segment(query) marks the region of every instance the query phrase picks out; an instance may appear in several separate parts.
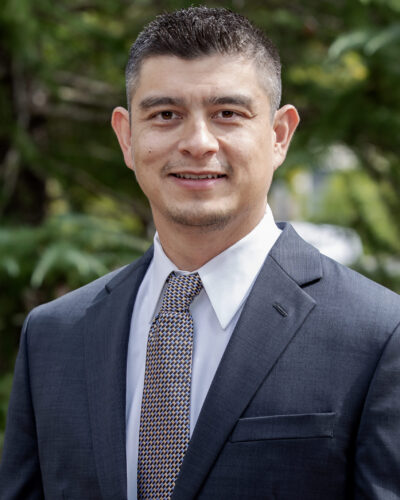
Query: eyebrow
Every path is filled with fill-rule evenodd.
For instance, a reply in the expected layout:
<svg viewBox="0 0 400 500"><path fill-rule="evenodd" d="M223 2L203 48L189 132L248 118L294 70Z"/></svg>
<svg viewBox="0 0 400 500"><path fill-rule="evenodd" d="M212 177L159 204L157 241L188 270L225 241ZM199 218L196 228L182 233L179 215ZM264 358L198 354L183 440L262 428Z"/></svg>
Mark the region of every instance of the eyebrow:
<svg viewBox="0 0 400 500"><path fill-rule="evenodd" d="M184 100L180 98L175 98L164 96L149 96L141 101L139 104L139 107L144 110L147 110L154 107L161 106L180 106L184 105Z"/></svg>
<svg viewBox="0 0 400 500"><path fill-rule="evenodd" d="M233 105L242 106L252 110L253 106L253 100L249 96L242 94L232 94L234 95L216 96L211 97L205 100L205 104L218 105ZM185 99L167 96L150 96L145 98L139 103L139 107L143 110L147 110L154 107L163 106L185 106Z"/></svg>
<svg viewBox="0 0 400 500"><path fill-rule="evenodd" d="M242 106L247 108L252 109L253 105L253 100L249 96L242 94L233 94L235 95L219 96L221 97L216 96L209 99L206 101L210 104L217 105L235 105Z"/></svg>

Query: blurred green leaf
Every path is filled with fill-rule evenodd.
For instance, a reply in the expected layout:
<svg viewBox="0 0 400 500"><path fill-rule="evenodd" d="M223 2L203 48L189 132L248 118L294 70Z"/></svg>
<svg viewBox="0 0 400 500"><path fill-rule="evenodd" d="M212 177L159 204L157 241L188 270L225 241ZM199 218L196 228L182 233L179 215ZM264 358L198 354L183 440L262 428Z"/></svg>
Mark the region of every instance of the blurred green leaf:
<svg viewBox="0 0 400 500"><path fill-rule="evenodd" d="M87 279L93 276L98 277L107 272L107 268L101 262L98 258L85 252L80 251L72 246L62 243L55 243L47 248L38 262L32 273L31 283L33 287L37 287L41 286L48 273L60 270L66 270L70 267L74 268L81 275L83 279Z"/></svg>
<svg viewBox="0 0 400 500"><path fill-rule="evenodd" d="M397 23L388 27L381 31L370 39L365 45L365 53L368 55L372 55L384 47L395 42L400 42L400 24Z"/></svg>
<svg viewBox="0 0 400 500"><path fill-rule="evenodd" d="M351 50L363 48L371 40L372 32L368 29L364 29L339 36L331 45L328 52L328 56L332 59L336 59L340 57L344 52Z"/></svg>

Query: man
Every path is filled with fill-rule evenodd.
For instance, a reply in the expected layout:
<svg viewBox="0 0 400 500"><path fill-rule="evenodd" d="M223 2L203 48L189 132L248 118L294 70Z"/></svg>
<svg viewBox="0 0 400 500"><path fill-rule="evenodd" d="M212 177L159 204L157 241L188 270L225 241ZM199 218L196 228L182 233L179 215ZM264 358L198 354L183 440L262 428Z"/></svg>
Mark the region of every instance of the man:
<svg viewBox="0 0 400 500"><path fill-rule="evenodd" d="M399 297L329 259L302 240L287 223L277 228L266 203L273 172L283 162L299 118L293 105L280 106L280 62L274 46L244 18L225 10L199 7L160 16L141 33L132 48L127 68L128 109L116 108L111 119L125 159L150 202L157 231L153 246L140 260L32 312L25 323L17 362L0 479L1 499L71 498L82 499L257 499L400 499L400 304Z"/></svg>

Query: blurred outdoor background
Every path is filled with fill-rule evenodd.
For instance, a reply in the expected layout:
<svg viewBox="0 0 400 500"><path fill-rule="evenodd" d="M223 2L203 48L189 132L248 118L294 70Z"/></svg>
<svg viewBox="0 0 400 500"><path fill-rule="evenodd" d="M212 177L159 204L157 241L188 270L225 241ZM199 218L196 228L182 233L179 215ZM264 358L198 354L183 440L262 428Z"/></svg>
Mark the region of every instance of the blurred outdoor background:
<svg viewBox="0 0 400 500"><path fill-rule="evenodd" d="M143 25L161 11L190 6L190 1L164 0L3 0L0 10L0 451L13 369L22 323L30 308L54 298L138 257L149 246L153 232L150 212L130 170L126 169L109 121L113 107L125 103L124 70L129 48ZM280 49L283 65L283 102L297 105L302 119L286 162L277 172L270 199L276 220L300 221L298 231L322 249L398 293L400 287L400 0L234 0L222 3L203 2L209 6L225 6L246 15L268 33Z"/></svg>

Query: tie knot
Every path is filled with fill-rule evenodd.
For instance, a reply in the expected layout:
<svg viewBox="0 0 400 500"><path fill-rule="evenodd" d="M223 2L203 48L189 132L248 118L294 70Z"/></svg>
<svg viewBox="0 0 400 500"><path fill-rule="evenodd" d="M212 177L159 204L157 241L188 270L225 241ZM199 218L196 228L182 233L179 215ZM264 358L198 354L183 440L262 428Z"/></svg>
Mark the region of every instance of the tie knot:
<svg viewBox="0 0 400 500"><path fill-rule="evenodd" d="M160 312L175 311L187 311L195 296L199 294L202 288L202 284L201 279L198 273L186 275L177 275L172 272L167 279L167 286L162 303Z"/></svg>

